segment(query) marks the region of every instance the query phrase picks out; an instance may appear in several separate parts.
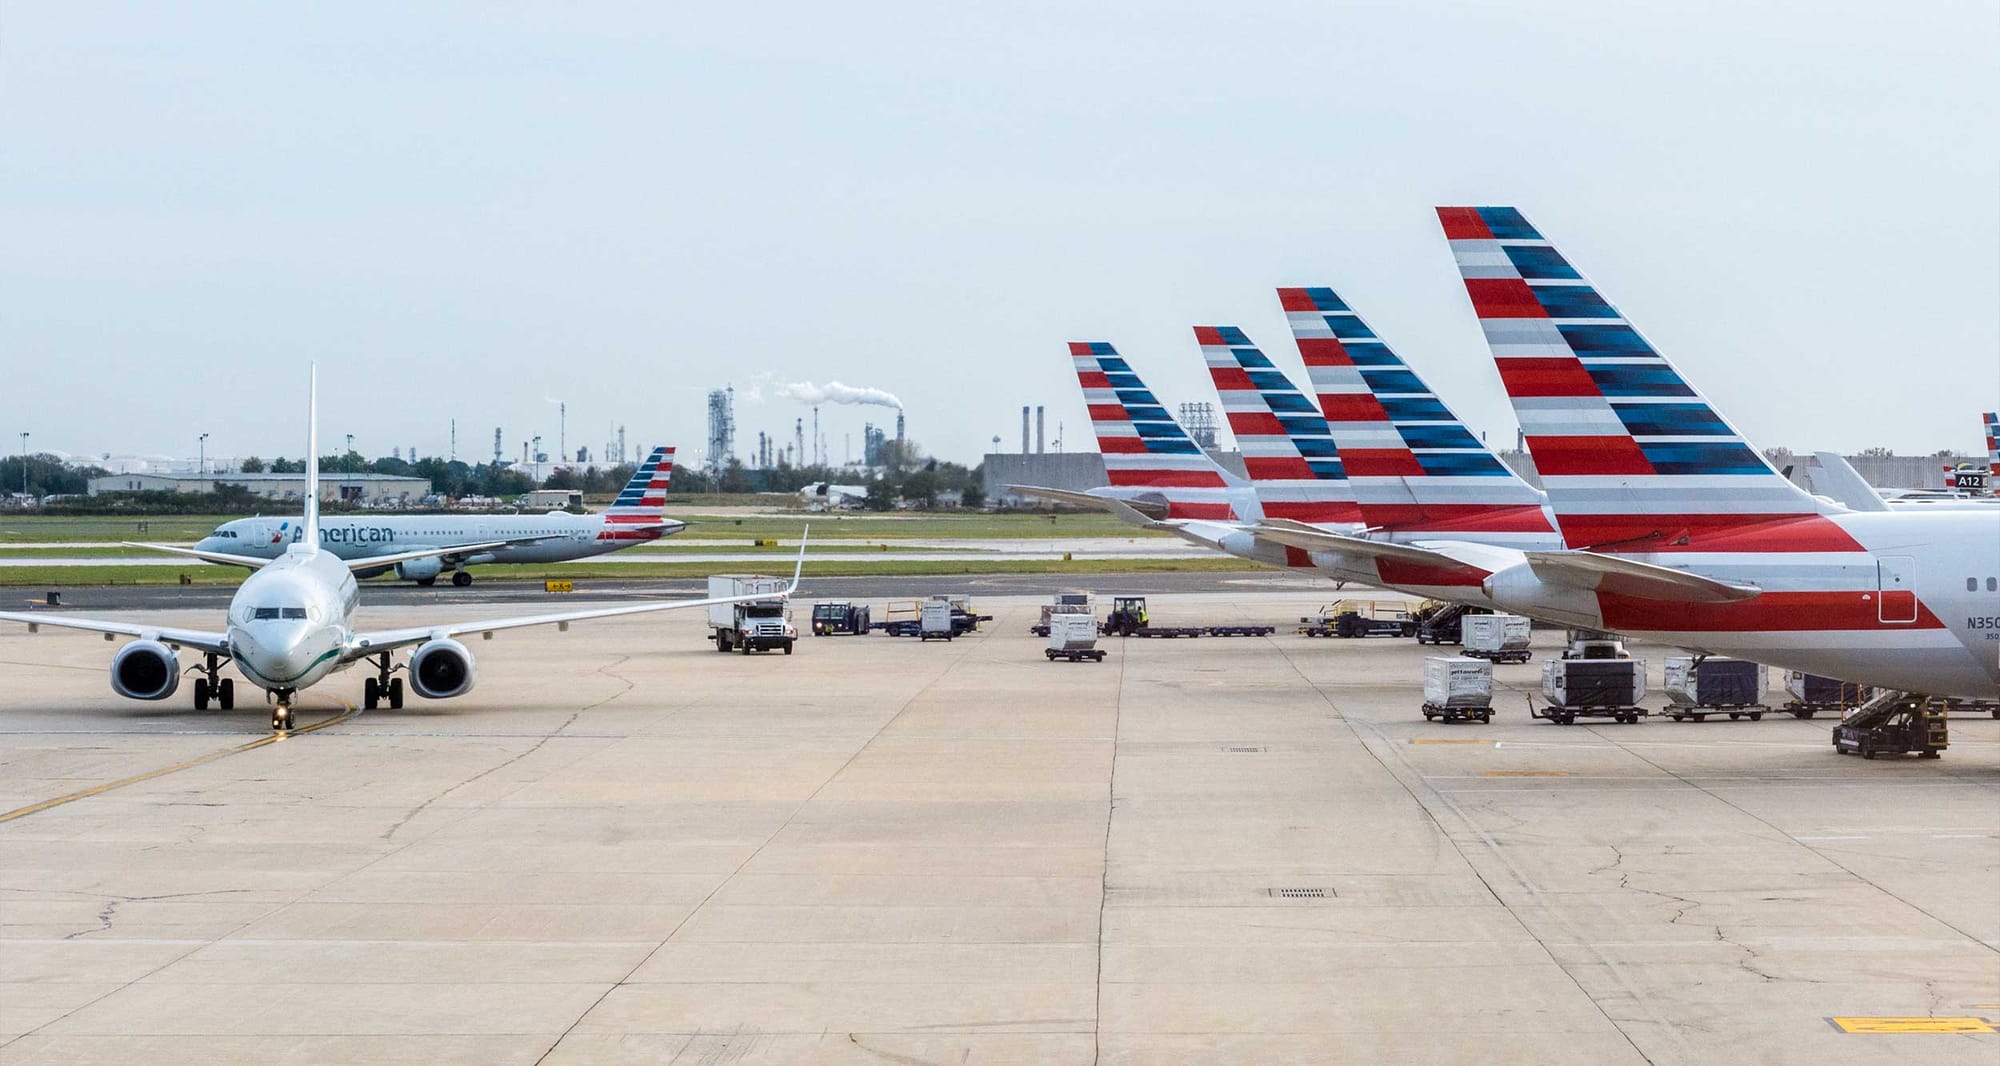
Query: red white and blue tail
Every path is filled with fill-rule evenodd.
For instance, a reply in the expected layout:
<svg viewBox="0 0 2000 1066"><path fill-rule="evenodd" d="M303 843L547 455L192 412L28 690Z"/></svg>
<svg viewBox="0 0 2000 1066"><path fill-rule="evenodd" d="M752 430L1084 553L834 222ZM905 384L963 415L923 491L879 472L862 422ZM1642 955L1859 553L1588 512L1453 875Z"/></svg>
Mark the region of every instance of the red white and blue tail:
<svg viewBox="0 0 2000 1066"><path fill-rule="evenodd" d="M1542 509L1543 495L1512 472L1443 402L1425 382L1329 287L1280 288L1277 292L1366 521L1376 527L1462 533L1529 534L1553 537L1554 531Z"/></svg>
<svg viewBox="0 0 2000 1066"><path fill-rule="evenodd" d="M1985 444L1989 463L1989 485L1993 479L2000 479L2000 413L1988 412L1983 414ZM1995 491L2000 493L2000 486L1995 486Z"/></svg>
<svg viewBox="0 0 2000 1066"><path fill-rule="evenodd" d="M1200 448L1108 342L1070 342L1069 347L1111 486L1116 489L1151 489L1168 502L1168 519L1230 520L1253 517L1237 513L1225 472Z"/></svg>
<svg viewBox="0 0 2000 1066"><path fill-rule="evenodd" d="M673 467L674 447L661 446L653 449L612 504L602 515L602 528L597 537L598 541L639 540L658 539L668 522L664 514L667 491Z"/></svg>
<svg viewBox="0 0 2000 1066"><path fill-rule="evenodd" d="M1670 552L1701 535L1820 514L1825 507L1779 473L1513 207L1440 207L1438 214L1566 541L1572 547ZM1840 547L1849 538L1830 526L1822 548ZM1810 550L1796 531L1785 538L1792 550Z"/></svg>
<svg viewBox="0 0 2000 1066"><path fill-rule="evenodd" d="M1243 455L1246 472L1266 516L1324 525L1360 525L1362 518L1325 419L1306 396L1235 326L1196 326L1195 332L1232 432Z"/></svg>

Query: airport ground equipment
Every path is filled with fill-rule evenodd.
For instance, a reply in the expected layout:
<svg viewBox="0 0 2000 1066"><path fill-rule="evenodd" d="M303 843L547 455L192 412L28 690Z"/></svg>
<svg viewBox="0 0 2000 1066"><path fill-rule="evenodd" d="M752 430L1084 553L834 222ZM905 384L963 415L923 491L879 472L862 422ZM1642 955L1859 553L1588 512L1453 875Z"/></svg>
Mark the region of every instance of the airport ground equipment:
<svg viewBox="0 0 2000 1066"><path fill-rule="evenodd" d="M1212 637L1254 637L1269 636L1275 634L1277 626L1251 624L1253 625L1216 625L1201 627L1204 635Z"/></svg>
<svg viewBox="0 0 2000 1066"><path fill-rule="evenodd" d="M1137 630L1149 628L1150 622L1146 599L1142 596L1118 596L1113 599L1112 609L1101 626L1101 632L1105 635L1132 636Z"/></svg>
<svg viewBox="0 0 2000 1066"><path fill-rule="evenodd" d="M1297 633L1310 637L1360 638L1372 636L1412 637L1416 635L1418 624L1402 601L1364 600L1341 600L1328 605L1317 615L1301 617Z"/></svg>
<svg viewBox="0 0 2000 1066"><path fill-rule="evenodd" d="M1573 724L1577 717L1608 717L1623 723L1636 722L1650 712L1637 704L1645 696L1646 660L1627 658L1564 658L1543 661L1542 692L1547 706L1537 707L1530 700L1531 716L1566 725Z"/></svg>
<svg viewBox="0 0 2000 1066"><path fill-rule="evenodd" d="M977 614L972 607L971 599L968 594L959 593L942 596L950 603L954 636L978 631L980 623L994 621L994 616Z"/></svg>
<svg viewBox="0 0 2000 1066"><path fill-rule="evenodd" d="M843 601L823 601L814 604L811 615L811 631L816 636L847 635L868 635L871 631L870 607L866 604L856 604Z"/></svg>
<svg viewBox="0 0 2000 1066"><path fill-rule="evenodd" d="M922 602L919 619L919 636L922 641L940 639L950 642L957 634L953 616L953 606L946 597L933 597Z"/></svg>
<svg viewBox="0 0 2000 1066"><path fill-rule="evenodd" d="M1483 723L1491 721L1492 662L1473 658L1439 656L1427 658L1425 662L1423 714L1427 720L1477 720Z"/></svg>
<svg viewBox="0 0 2000 1066"><path fill-rule="evenodd" d="M1943 700L1946 712L1952 714L1986 715L2000 720L2000 701L1975 699L1948 698Z"/></svg>
<svg viewBox="0 0 2000 1066"><path fill-rule="evenodd" d="M1416 640L1421 644L1443 645L1463 643L1463 623L1466 618L1484 613L1484 609L1450 601L1430 600L1421 605L1414 614L1417 621Z"/></svg>
<svg viewBox="0 0 2000 1066"><path fill-rule="evenodd" d="M1483 659L1498 663L1527 663L1531 657L1532 622L1528 618L1510 613L1468 614L1462 620L1462 639L1464 656Z"/></svg>
<svg viewBox="0 0 2000 1066"><path fill-rule="evenodd" d="M913 637L921 635L921 612L923 600L892 600L887 603L885 609L885 620L871 622L872 628L879 630L892 637Z"/></svg>
<svg viewBox="0 0 2000 1066"><path fill-rule="evenodd" d="M1751 661L1718 656L1674 656L1665 660L1663 688L1669 702L1663 713L1676 721L1704 721L1709 714L1727 714L1732 721L1747 717L1758 722L1770 708L1761 701L1767 675L1762 666Z"/></svg>
<svg viewBox="0 0 2000 1066"><path fill-rule="evenodd" d="M709 579L709 599L756 595L758 599L739 602L714 604L709 607L708 626L718 652L740 651L744 653L782 649L785 654L792 654L797 630L786 616L785 579L753 575L712 575Z"/></svg>
<svg viewBox="0 0 2000 1066"><path fill-rule="evenodd" d="M1051 615L1045 657L1051 661L1062 659L1072 662L1085 661L1101 662L1107 653L1097 648L1098 626L1093 616L1086 614L1068 613Z"/></svg>
<svg viewBox="0 0 2000 1066"><path fill-rule="evenodd" d="M1786 671L1784 684L1789 699L1780 709L1801 720L1810 719L1823 712L1841 715L1866 703L1874 696L1874 691L1867 686L1799 671Z"/></svg>
<svg viewBox="0 0 2000 1066"><path fill-rule="evenodd" d="M1832 745L1838 754L1857 754L1867 760L1883 755L1917 754L1923 758L1936 760L1949 745L1948 722L1943 701L1920 695L1883 690L1867 702L1849 711L1832 731Z"/></svg>
<svg viewBox="0 0 2000 1066"><path fill-rule="evenodd" d="M1091 593L1059 593L1053 602L1041 605L1039 622L1031 627L1031 634L1045 638L1050 635L1052 617L1059 614L1079 614L1091 617L1095 627L1094 610Z"/></svg>

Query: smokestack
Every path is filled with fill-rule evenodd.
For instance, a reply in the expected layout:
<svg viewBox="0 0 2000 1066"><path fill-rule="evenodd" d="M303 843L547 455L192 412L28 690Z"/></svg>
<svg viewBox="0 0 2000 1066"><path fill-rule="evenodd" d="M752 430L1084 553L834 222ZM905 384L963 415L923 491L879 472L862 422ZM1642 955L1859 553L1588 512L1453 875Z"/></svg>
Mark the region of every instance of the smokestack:
<svg viewBox="0 0 2000 1066"><path fill-rule="evenodd" d="M1036 453L1041 454L1045 451L1044 442L1045 411L1044 407L1038 405L1035 409L1035 433Z"/></svg>
<svg viewBox="0 0 2000 1066"><path fill-rule="evenodd" d="M823 448L820 428L819 413L819 408L816 404L812 409L813 419L813 434L814 456L815 465L823 465Z"/></svg>
<svg viewBox="0 0 2000 1066"><path fill-rule="evenodd" d="M1021 411L1021 454L1029 454L1030 434L1030 407L1024 405Z"/></svg>
<svg viewBox="0 0 2000 1066"><path fill-rule="evenodd" d="M895 438L899 448L899 454L905 439L905 418L903 410L899 408L896 423L896 434Z"/></svg>
<svg viewBox="0 0 2000 1066"><path fill-rule="evenodd" d="M803 467L805 455L804 440L803 419L798 417L795 421L795 447L793 451L793 467Z"/></svg>

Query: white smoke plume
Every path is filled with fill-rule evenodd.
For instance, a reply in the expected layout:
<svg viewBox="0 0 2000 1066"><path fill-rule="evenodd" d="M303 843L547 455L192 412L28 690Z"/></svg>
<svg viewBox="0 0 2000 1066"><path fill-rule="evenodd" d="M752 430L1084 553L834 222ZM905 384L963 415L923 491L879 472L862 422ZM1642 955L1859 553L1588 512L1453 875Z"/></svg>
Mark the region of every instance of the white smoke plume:
<svg viewBox="0 0 2000 1066"><path fill-rule="evenodd" d="M899 398L887 391L870 387L852 387L837 381L830 381L824 384L805 382L788 383L779 388L779 395L806 405L837 404L885 406L901 410L903 406Z"/></svg>

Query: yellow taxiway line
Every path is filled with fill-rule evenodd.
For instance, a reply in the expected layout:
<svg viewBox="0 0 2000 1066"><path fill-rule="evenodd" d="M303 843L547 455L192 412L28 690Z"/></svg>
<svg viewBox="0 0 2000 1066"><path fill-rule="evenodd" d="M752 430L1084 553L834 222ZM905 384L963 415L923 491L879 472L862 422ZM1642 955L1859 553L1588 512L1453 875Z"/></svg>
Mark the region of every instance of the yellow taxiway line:
<svg viewBox="0 0 2000 1066"><path fill-rule="evenodd" d="M0 823L5 823L73 802L85 799L283 741L289 737L302 735L344 722L359 714L359 707L345 703L346 709L336 716L299 728L276 732L245 744L200 756L172 765L99 785L0 814Z"/></svg>

